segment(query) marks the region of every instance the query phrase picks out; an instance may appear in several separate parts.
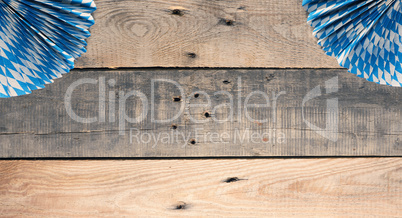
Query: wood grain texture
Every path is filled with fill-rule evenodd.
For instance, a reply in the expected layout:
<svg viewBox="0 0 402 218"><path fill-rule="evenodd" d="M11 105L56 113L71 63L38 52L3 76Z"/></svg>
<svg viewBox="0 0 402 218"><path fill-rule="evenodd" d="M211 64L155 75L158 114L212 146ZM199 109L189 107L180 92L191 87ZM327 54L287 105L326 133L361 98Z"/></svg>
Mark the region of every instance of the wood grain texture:
<svg viewBox="0 0 402 218"><path fill-rule="evenodd" d="M168 216L172 217L205 216L219 216L254 217L258 216L297 217L402 217L402 159L396 158L324 159L288 159L226 160L154 160L110 161L0 161L0 214L6 217L72 217L131 217Z"/></svg>
<svg viewBox="0 0 402 218"><path fill-rule="evenodd" d="M377 85L356 77L345 70L195 70L188 69L171 70L153 69L149 70L125 70L103 71L77 70L72 72L45 89L36 91L28 96L0 100L0 157L6 158L15 157L176 157L243 156L395 156L402 155L402 112L401 89ZM99 93L100 84L84 84L77 87L71 96L72 110L79 116L86 118L94 117L98 121L91 123L83 123L73 119L67 112L65 97L69 87L85 78L105 85L105 89ZM269 108L249 108L246 114L244 106L250 93L259 91L268 95ZM333 114L337 116L337 129L325 131L335 133L336 140L320 135L311 125L324 129L330 120L334 120ZM152 101L152 82L155 78L176 81L184 89L182 94L175 85L164 82L156 82L154 88L154 101ZM325 82L338 77L338 91L326 94ZM248 98L248 104L267 104L266 98L258 94ZM321 96L308 101L303 105L303 100L310 91L318 88L322 92ZM144 105L148 107L141 122L124 121L124 113L131 118L140 117ZM154 102L154 119L171 119L183 109L177 118L165 123L158 123L152 120L151 102ZM126 94L133 91L141 92L148 101L144 103L137 97L123 98ZM327 104L330 100L338 102L337 112L328 109ZM99 109L100 93L105 93L105 102ZM271 93L276 95L281 92L275 103ZM207 105L206 95L210 96L211 105ZM233 97L233 106L228 106L230 100L229 95ZM225 120L232 112L232 119ZM215 94L220 90L227 94ZM200 95L195 99L195 92ZM110 118L110 112L114 112Z"/></svg>
<svg viewBox="0 0 402 218"><path fill-rule="evenodd" d="M316 39L312 35L312 29L306 24L307 14L302 7L302 0L285 1L281 0L230 0L226 1L170 0L166 1L106 0L96 0L98 8L94 15L96 23L91 29L92 35L88 41L88 52L76 62L77 68L152 67L156 66L167 67L263 67L285 68L289 67L316 68L339 68L335 58L327 57L316 43Z"/></svg>

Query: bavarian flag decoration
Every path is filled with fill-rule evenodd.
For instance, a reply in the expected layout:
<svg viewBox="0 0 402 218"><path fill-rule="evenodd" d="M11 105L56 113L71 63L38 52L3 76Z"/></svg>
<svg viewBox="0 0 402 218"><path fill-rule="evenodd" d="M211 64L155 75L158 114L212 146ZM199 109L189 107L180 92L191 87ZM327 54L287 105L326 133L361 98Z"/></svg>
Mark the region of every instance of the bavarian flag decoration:
<svg viewBox="0 0 402 218"><path fill-rule="evenodd" d="M44 84L52 83L54 79L58 78L67 73L74 67L74 60L87 50L85 49L86 43L85 39L90 36L89 28L95 23L91 13L95 11L96 7L93 0L0 0L0 97L3 98L28 94L33 90L44 88Z"/></svg>
<svg viewBox="0 0 402 218"><path fill-rule="evenodd" d="M402 52L401 35L402 37L402 15L401 0L303 0L303 6L308 12L308 23L314 28L313 35L318 39L318 43L328 55L336 57L339 64L343 67L348 68L349 72L354 74L359 77L364 78L372 82L398 87L402 87L402 70L401 66Z"/></svg>

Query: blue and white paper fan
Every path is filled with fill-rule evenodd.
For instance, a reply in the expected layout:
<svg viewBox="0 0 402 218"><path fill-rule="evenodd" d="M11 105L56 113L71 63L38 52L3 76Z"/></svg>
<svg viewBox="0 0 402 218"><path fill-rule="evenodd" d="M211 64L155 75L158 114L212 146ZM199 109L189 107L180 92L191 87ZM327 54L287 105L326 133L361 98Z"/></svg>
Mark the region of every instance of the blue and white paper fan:
<svg viewBox="0 0 402 218"><path fill-rule="evenodd" d="M93 25L94 21L91 13L95 11L96 7L93 0L0 0L0 97L3 98L31 93L32 90L43 88L45 84L52 83L53 79L61 77L61 75L69 72L74 66L74 60L87 50L85 50L86 43L85 39L90 36L89 27Z"/></svg>
<svg viewBox="0 0 402 218"><path fill-rule="evenodd" d="M402 38L402 15L401 0L303 0L303 7L309 12L308 21L314 29L313 35L318 38L318 43L328 55L336 57L339 64L343 67L348 68L351 73L375 83L399 87L402 87L402 69L401 65L402 55L402 46L401 42Z"/></svg>

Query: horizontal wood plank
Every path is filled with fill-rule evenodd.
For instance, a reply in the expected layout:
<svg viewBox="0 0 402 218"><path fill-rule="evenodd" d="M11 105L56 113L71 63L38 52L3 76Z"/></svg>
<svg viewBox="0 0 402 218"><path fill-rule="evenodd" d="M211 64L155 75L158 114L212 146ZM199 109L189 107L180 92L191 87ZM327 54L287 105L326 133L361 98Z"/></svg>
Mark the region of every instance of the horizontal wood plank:
<svg viewBox="0 0 402 218"><path fill-rule="evenodd" d="M235 0L223 1L173 0L163 1L153 0L147 1L125 0L96 0L98 8L94 15L96 23L91 29L92 36L88 40L87 53L76 62L76 67L81 68L147 67L159 66L164 67L244 67L281 68L285 67L320 68L339 68L335 58L327 57L316 43L317 41L312 35L312 29L306 24L307 14L302 7L302 0L285 1L281 0Z"/></svg>
<svg viewBox="0 0 402 218"><path fill-rule="evenodd" d="M245 156L402 156L402 89L378 85L368 82L342 70L232 70L150 69L148 70L121 70L107 71L75 70L45 89L36 91L32 95L0 100L0 157L6 158L19 157L178 157ZM256 103L266 107L255 108ZM315 95L309 100L308 93ZM138 96L127 97L130 93ZM159 123L155 120L168 120Z"/></svg>
<svg viewBox="0 0 402 218"><path fill-rule="evenodd" d="M344 217L348 216L371 217L402 217L402 160L397 158L327 159L277 159L221 160L142 160L120 161L0 161L0 214L6 217L23 217L27 216L40 217L73 217L160 216L179 217L197 216L286 217Z"/></svg>

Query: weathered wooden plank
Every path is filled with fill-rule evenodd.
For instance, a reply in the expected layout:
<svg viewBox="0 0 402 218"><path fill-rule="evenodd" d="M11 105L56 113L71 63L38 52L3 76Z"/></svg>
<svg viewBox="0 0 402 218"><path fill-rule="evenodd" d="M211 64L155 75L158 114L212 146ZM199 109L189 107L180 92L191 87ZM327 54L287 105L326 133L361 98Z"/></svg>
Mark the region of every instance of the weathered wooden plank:
<svg viewBox="0 0 402 218"><path fill-rule="evenodd" d="M117 67L151 67L155 66L172 67L268 67L339 68L334 58L326 56L316 43L316 39L312 35L312 29L306 24L307 14L301 5L302 0L285 1L281 0L230 0L226 1L170 0L166 1L104 0L96 0L98 8L94 15L96 23L91 29L92 35L89 40L88 51L75 65L80 68Z"/></svg>
<svg viewBox="0 0 402 218"><path fill-rule="evenodd" d="M69 217L164 216L179 217L198 216L297 217L344 217L348 216L375 217L401 217L402 205L402 159L396 158L324 159L297 159L201 160L150 160L128 161L0 161L0 213L6 217L23 217L27 216L42 217Z"/></svg>
<svg viewBox="0 0 402 218"><path fill-rule="evenodd" d="M184 69L180 70L153 69L149 70L129 70L107 71L76 70L43 89L39 90L28 96L0 100L0 156L5 158L14 157L192 157L215 156L354 156L379 155L390 156L402 155L402 112L401 89L369 83L343 70L218 70L206 69L196 70ZM74 113L84 119L94 118L96 122L84 123L91 120L79 120L68 110L70 104ZM322 95L302 103L308 95L321 90ZM268 104L267 108L253 108L254 104ZM127 97L132 91L137 91L137 96ZM69 89L73 90L71 96L71 100L66 99L69 95ZM78 85L74 90L74 85L81 82L86 84ZM106 101L100 103L103 95ZM167 122L159 122L155 120L167 120Z"/></svg>

